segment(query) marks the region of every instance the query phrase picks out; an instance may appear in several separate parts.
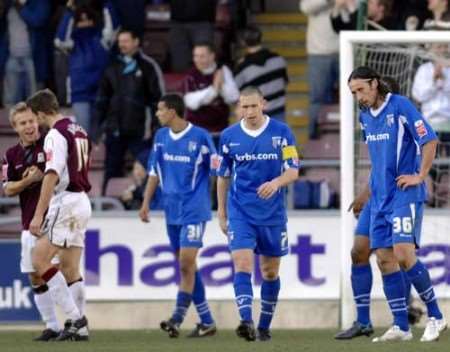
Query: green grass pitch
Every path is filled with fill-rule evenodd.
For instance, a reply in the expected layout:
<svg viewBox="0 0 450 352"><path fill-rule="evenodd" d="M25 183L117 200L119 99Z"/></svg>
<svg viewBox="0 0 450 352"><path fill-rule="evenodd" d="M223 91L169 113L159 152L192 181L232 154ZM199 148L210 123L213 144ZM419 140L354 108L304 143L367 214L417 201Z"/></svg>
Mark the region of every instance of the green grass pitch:
<svg viewBox="0 0 450 352"><path fill-rule="evenodd" d="M193 352L226 352L255 351L259 352L270 351L291 352L313 351L336 352L371 352L400 352L405 351L409 352L424 351L431 352L450 351L450 332L444 332L439 342L427 343L420 343L419 339L423 330L414 330L414 340L410 342L373 344L369 338L363 337L350 341L337 341L332 338L336 330L274 330L272 342L247 342L236 337L233 331L227 330L219 331L215 337L211 337L199 339L188 339L184 337L186 331L177 339L169 339L163 332L154 330L148 331L139 330L129 331L91 331L91 342L59 342L39 343L31 341L38 332L26 331L17 332L7 331L0 332L0 352L50 352L54 351L69 352L95 352L99 351L106 352L124 351L129 352L144 352L155 351L168 352L172 351ZM376 334L381 334L385 329L376 329Z"/></svg>

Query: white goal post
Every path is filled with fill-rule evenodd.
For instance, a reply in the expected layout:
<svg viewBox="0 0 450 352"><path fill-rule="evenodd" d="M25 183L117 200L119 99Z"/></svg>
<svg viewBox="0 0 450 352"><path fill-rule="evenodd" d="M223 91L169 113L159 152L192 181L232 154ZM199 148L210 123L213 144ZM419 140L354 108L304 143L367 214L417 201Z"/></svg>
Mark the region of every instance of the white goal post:
<svg viewBox="0 0 450 352"><path fill-rule="evenodd" d="M354 44L403 44L443 42L450 42L449 31L345 31L340 33L340 134L341 138L340 146L341 170L340 168L341 185L341 290L340 322L342 328L348 328L355 319L355 310L351 285L351 263L350 252L353 244L354 230L356 223L352 213L347 211L349 204L353 201L355 194L355 121L356 121L354 100L347 85L348 78L355 67Z"/></svg>

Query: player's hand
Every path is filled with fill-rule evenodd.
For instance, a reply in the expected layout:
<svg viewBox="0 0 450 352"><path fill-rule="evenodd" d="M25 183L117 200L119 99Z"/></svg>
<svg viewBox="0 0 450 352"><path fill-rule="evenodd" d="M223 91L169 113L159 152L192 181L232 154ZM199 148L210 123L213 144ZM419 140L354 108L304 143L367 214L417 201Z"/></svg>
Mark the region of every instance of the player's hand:
<svg viewBox="0 0 450 352"><path fill-rule="evenodd" d="M353 213L356 218L358 218L366 202L362 199L358 197L350 204L350 205L347 211L352 211L353 209Z"/></svg>
<svg viewBox="0 0 450 352"><path fill-rule="evenodd" d="M218 211L217 215L218 217L219 225L222 231L226 236L228 232L227 220L227 217L224 212Z"/></svg>
<svg viewBox="0 0 450 352"><path fill-rule="evenodd" d="M37 166L33 166L29 168L26 178L27 177L31 182L32 183L39 182L43 179L44 175L44 174Z"/></svg>
<svg viewBox="0 0 450 352"><path fill-rule="evenodd" d="M150 222L149 211L149 206L145 204L143 204L140 209L139 212L139 216L142 222L148 223Z"/></svg>
<svg viewBox="0 0 450 352"><path fill-rule="evenodd" d="M266 182L260 186L257 190L257 193L260 198L264 199L268 199L274 195L278 190L279 189L279 185L277 181L275 180L271 180L273 181Z"/></svg>
<svg viewBox="0 0 450 352"><path fill-rule="evenodd" d="M37 237L41 237L42 235L41 230L41 226L43 221L43 217L36 214L35 214L29 226L29 230L31 234Z"/></svg>
<svg viewBox="0 0 450 352"><path fill-rule="evenodd" d="M397 186L403 190L404 190L408 187L409 187L421 184L423 181L422 177L418 175L402 175L396 178L397 184Z"/></svg>

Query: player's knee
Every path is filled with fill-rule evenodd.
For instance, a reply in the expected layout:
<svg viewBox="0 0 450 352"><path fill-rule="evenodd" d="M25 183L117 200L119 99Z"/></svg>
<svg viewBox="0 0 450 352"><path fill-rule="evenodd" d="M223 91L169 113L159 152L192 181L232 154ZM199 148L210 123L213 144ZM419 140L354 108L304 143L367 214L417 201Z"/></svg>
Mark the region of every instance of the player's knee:
<svg viewBox="0 0 450 352"><path fill-rule="evenodd" d="M196 270L195 261L196 260L192 260L189 258L180 258L179 265L180 263L180 272L183 277L194 275Z"/></svg>
<svg viewBox="0 0 450 352"><path fill-rule="evenodd" d="M352 264L356 265L367 264L369 261L370 252L368 249L362 248L358 246L354 246L351 251L351 254Z"/></svg>
<svg viewBox="0 0 450 352"><path fill-rule="evenodd" d="M389 273L395 271L395 269L397 266L397 264L393 258L383 257L378 256L377 259L377 264L379 268L382 273Z"/></svg>
<svg viewBox="0 0 450 352"><path fill-rule="evenodd" d="M67 282L73 282L79 279L81 275L80 276L80 272L78 268L70 267L72 266L65 264L67 263L61 263L59 267L59 268Z"/></svg>
<svg viewBox="0 0 450 352"><path fill-rule="evenodd" d="M273 270L268 270L262 271L262 276L265 281L273 281L277 279L278 278L278 274L277 270L271 269Z"/></svg>
<svg viewBox="0 0 450 352"><path fill-rule="evenodd" d="M240 259L235 259L234 262L235 271L238 272L252 272L252 261L251 259L243 258L238 258Z"/></svg>
<svg viewBox="0 0 450 352"><path fill-rule="evenodd" d="M416 260L415 253L408 250L408 248L398 247L394 247L394 253L395 257L398 262L398 263L402 269L406 270L412 266L415 262Z"/></svg>
<svg viewBox="0 0 450 352"><path fill-rule="evenodd" d="M35 273L29 273L29 278L31 285L35 287L36 286L40 286L44 284L45 284L45 282L38 273L34 272Z"/></svg>

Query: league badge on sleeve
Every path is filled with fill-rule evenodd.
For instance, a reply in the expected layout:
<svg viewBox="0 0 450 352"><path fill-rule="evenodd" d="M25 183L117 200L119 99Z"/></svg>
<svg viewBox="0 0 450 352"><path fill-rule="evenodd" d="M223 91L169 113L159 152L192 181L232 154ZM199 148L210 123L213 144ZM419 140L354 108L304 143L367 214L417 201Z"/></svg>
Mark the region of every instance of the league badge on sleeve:
<svg viewBox="0 0 450 352"><path fill-rule="evenodd" d="M3 164L2 167L2 178L5 182L6 181L8 177L7 178L8 164Z"/></svg>
<svg viewBox="0 0 450 352"><path fill-rule="evenodd" d="M220 155L216 154L212 154L210 160L211 158L211 169L216 170L218 170L220 167L222 161L222 157Z"/></svg>
<svg viewBox="0 0 450 352"><path fill-rule="evenodd" d="M416 132L420 138L422 138L428 134L426 133L428 133L424 123L423 120L417 120L414 124L416 131Z"/></svg>

